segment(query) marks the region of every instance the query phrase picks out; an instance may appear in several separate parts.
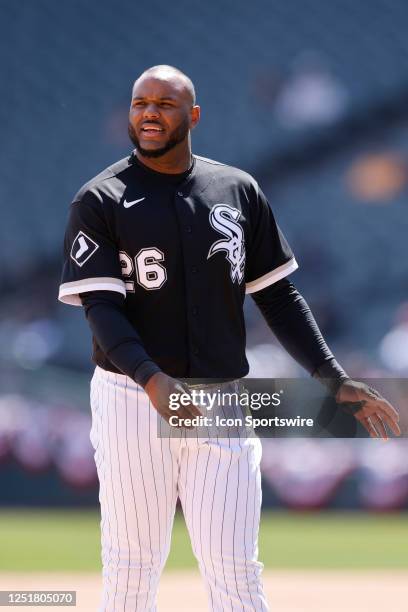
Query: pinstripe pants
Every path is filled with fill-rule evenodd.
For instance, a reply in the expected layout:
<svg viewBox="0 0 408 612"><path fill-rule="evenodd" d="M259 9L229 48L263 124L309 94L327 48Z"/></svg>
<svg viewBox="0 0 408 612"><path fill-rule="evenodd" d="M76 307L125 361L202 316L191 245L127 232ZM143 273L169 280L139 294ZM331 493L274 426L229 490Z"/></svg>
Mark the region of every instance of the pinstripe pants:
<svg viewBox="0 0 408 612"><path fill-rule="evenodd" d="M258 549L257 545L261 500L260 470L261 446L258 438L189 438L179 430L177 436L163 437L158 436L158 424L167 425L151 405L143 389L125 375L110 373L96 366L91 383L92 428L90 436L93 447L100 486L102 563L103 567L103 590L101 611L156 611L156 601L159 579L169 552L172 526L178 497L181 504L195 555L208 592L210 611L268 611L260 576L263 565L257 561Z"/></svg>

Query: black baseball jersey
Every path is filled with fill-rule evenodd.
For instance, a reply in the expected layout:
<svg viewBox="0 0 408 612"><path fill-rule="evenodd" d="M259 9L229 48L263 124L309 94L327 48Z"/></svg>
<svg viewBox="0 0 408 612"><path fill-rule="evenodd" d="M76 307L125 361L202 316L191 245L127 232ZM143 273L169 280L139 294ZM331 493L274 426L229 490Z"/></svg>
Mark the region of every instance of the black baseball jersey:
<svg viewBox="0 0 408 612"><path fill-rule="evenodd" d="M146 351L164 372L174 377L211 378L239 378L249 373L245 352L245 330L243 308L245 294L259 291L291 273L297 266L293 253L276 223L268 202L252 176L238 169L195 155L191 171L176 176L157 172L145 167L133 154L109 167L82 187L71 205L64 243L64 263L58 299L67 304L81 305L79 293L97 290L115 291L123 295L126 316L139 333ZM107 359L94 339L93 361L105 369L118 371Z"/></svg>

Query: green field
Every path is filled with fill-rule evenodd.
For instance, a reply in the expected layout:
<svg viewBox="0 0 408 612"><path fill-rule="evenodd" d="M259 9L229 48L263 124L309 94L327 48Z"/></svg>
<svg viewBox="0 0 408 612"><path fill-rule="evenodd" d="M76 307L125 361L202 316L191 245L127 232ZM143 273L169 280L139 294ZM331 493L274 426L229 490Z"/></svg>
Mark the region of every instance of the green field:
<svg viewBox="0 0 408 612"><path fill-rule="evenodd" d="M408 568L408 516L403 514L379 515L361 513L326 513L310 514L288 513L263 513L260 536L260 558L267 568L297 569L328 568ZM16 511L0 511L0 571L99 571L99 515L94 511ZM172 548L166 569L194 568L195 564L182 516L177 516L173 532Z"/></svg>

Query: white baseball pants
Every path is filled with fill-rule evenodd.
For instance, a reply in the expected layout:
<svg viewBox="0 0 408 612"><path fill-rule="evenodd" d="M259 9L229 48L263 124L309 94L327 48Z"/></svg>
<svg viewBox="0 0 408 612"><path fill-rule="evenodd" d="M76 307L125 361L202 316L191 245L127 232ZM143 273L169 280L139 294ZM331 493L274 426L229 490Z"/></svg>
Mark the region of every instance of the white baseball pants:
<svg viewBox="0 0 408 612"><path fill-rule="evenodd" d="M208 592L210 611L268 611L260 576L263 565L257 561L261 495L260 471L261 445L257 438L189 438L178 429L175 437L159 437L158 427L166 424L151 405L143 389L127 376L108 372L96 366L91 383L92 428L90 436L94 451L100 486L102 559L103 565L103 591L101 611L156 611L156 601L159 579L169 552L172 526L178 497L181 504L195 555Z"/></svg>

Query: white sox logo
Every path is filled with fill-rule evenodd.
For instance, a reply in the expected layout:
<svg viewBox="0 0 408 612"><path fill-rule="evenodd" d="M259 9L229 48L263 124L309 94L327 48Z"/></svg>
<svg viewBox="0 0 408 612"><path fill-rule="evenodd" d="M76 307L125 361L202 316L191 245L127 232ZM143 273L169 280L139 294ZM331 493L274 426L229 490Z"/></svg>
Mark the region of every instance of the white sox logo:
<svg viewBox="0 0 408 612"><path fill-rule="evenodd" d="M210 248L207 259L219 251L225 251L227 261L231 264L231 268L230 272L232 281L240 283L244 277L245 251L244 235L242 227L237 222L242 213L239 210L228 205L220 203L213 206L210 212L209 218L211 226L217 231L227 238L227 240L223 239L216 241Z"/></svg>
<svg viewBox="0 0 408 612"><path fill-rule="evenodd" d="M71 249L70 255L73 260L78 266L82 267L89 258L96 252L99 247L97 243L86 234L82 231L79 231L76 237L73 242Z"/></svg>

